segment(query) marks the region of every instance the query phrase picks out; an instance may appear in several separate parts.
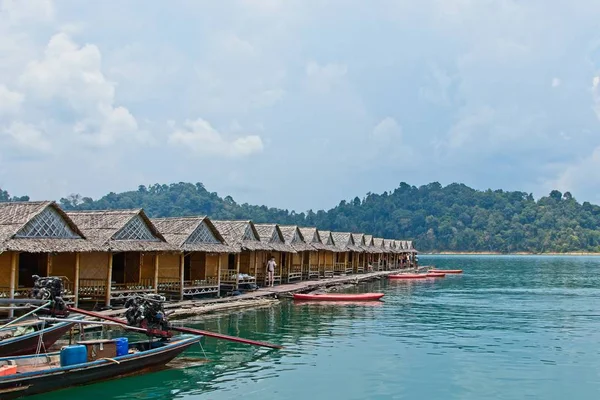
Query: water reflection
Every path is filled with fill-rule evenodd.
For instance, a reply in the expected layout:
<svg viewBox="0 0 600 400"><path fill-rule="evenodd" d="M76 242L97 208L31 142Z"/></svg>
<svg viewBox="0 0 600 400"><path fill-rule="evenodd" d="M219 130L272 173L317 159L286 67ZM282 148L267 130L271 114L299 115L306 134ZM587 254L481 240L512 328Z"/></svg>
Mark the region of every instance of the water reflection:
<svg viewBox="0 0 600 400"><path fill-rule="evenodd" d="M599 258L523 257L433 257L425 262L439 268L464 269L464 275L448 275L442 279L422 281L379 281L349 290L357 292L386 292L381 302L344 304L336 303L284 301L272 307L185 321L188 326L285 345L281 351L258 348L207 338L203 346L195 346L185 353L185 357L208 358L211 362L191 368L171 370L45 395L43 399L94 396L111 399L139 398L168 399L224 399L242 397L246 400L270 398L343 398L347 399L388 398L500 399L504 398L595 399L600 387L600 350L594 345L600 338L600 289Z"/></svg>

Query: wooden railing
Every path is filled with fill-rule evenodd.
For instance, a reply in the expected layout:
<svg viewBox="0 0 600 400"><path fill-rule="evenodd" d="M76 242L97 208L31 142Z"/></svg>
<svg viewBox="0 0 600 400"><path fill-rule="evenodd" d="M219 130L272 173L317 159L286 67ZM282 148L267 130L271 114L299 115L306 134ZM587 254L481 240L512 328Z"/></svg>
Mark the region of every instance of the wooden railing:
<svg viewBox="0 0 600 400"><path fill-rule="evenodd" d="M105 295L106 291L106 279L80 279L79 284L79 293L80 297L100 297Z"/></svg>
<svg viewBox="0 0 600 400"><path fill-rule="evenodd" d="M348 263L347 265L346 263L345 272L346 274L351 273L349 274L353 273L353 268L352 263Z"/></svg>
<svg viewBox="0 0 600 400"><path fill-rule="evenodd" d="M333 271L335 274L339 274L344 273L346 268L346 264L344 263L334 263L333 270Z"/></svg>
<svg viewBox="0 0 600 400"><path fill-rule="evenodd" d="M113 283L111 290L116 292L119 291L145 291L154 289L154 278L144 278L139 280L141 282L119 283Z"/></svg>
<svg viewBox="0 0 600 400"><path fill-rule="evenodd" d="M181 283L178 278L172 277L160 277L158 287L159 291L174 292L179 292L181 288ZM183 282L183 288L185 289L189 288L210 287L218 285L218 277L207 277L206 279L198 280L188 280Z"/></svg>
<svg viewBox="0 0 600 400"><path fill-rule="evenodd" d="M303 266L300 264L292 264L289 269L287 273L287 277L286 277L288 282L292 280L299 279L301 279L303 274Z"/></svg>
<svg viewBox="0 0 600 400"><path fill-rule="evenodd" d="M320 276L324 278L329 278L334 276L334 266L331 264L327 265L322 265L320 268Z"/></svg>

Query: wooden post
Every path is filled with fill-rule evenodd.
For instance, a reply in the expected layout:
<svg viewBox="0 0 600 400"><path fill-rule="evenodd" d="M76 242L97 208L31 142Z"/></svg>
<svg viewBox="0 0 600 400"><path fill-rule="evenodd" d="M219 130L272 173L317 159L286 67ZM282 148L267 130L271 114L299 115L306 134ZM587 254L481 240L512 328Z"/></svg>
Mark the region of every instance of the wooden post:
<svg viewBox="0 0 600 400"><path fill-rule="evenodd" d="M180 255L180 284L179 295L180 301L182 301L184 296L184 287L185 267L185 254L183 251Z"/></svg>
<svg viewBox="0 0 600 400"><path fill-rule="evenodd" d="M236 262L236 277L235 290L238 290L239 286L239 279L240 267L240 263L241 253L237 253L239 254L236 254L237 261Z"/></svg>
<svg viewBox="0 0 600 400"><path fill-rule="evenodd" d="M305 251L302 251L301 254L301 261L300 259L301 265L301 275L300 280L303 280L304 272L304 265Z"/></svg>
<svg viewBox="0 0 600 400"><path fill-rule="evenodd" d="M52 253L48 253L47 256L46 272L45 276L47 277L51 275L52 271Z"/></svg>
<svg viewBox="0 0 600 400"><path fill-rule="evenodd" d="M113 253L109 252L108 255L108 263L107 278L107 282L105 294L105 302L106 306L110 306L111 295L112 277Z"/></svg>
<svg viewBox="0 0 600 400"><path fill-rule="evenodd" d="M159 272L159 253L155 253L154 258L154 293L158 293Z"/></svg>
<svg viewBox="0 0 600 400"><path fill-rule="evenodd" d="M73 286L74 294L74 301L75 307L78 307L79 295L79 288L80 266L80 253L78 252L76 253L75 254L75 267L74 282Z"/></svg>
<svg viewBox="0 0 600 400"><path fill-rule="evenodd" d="M18 256L18 252L11 252L11 264L10 277L9 292L9 296L11 299L14 298L15 292L17 285L17 274ZM11 319L14 315L14 310L10 309L8 314Z"/></svg>
<svg viewBox="0 0 600 400"><path fill-rule="evenodd" d="M217 275L217 286L218 288L217 297L220 297L220 286L221 274L222 258L222 254L220 253L218 253Z"/></svg>

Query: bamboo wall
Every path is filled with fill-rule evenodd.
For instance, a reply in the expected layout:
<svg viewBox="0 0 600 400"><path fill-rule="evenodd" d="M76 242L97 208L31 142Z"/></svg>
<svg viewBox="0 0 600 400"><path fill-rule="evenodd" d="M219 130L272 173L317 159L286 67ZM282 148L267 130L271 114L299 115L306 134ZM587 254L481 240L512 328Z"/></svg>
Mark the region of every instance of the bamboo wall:
<svg viewBox="0 0 600 400"><path fill-rule="evenodd" d="M108 272L109 257L111 257L111 253L94 252L89 253L80 253L80 279L101 279L106 280Z"/></svg>
<svg viewBox="0 0 600 400"><path fill-rule="evenodd" d="M159 278L172 278L178 281L180 280L180 261L181 255L178 253L162 253L159 257L159 266L158 270ZM144 258L148 257L145 253ZM154 271L152 267L152 271Z"/></svg>
<svg viewBox="0 0 600 400"><path fill-rule="evenodd" d="M154 282L155 259L156 255L152 253L145 253L142 255L141 270L138 278L134 280L127 280L128 283L135 283L140 282L144 279L150 279ZM126 265L126 274L128 278L134 274L130 275L127 272L133 270L133 266L129 265ZM134 254L140 254L139 252ZM131 252L127 254L132 254Z"/></svg>
<svg viewBox="0 0 600 400"><path fill-rule="evenodd" d="M57 253L52 255L51 256L50 268L48 275L51 276L65 276L73 283L75 276L76 253Z"/></svg>
<svg viewBox="0 0 600 400"><path fill-rule="evenodd" d="M254 266L251 262L253 258L250 251L243 251L243 252L239 254L240 273L252 275L252 277L255 273L254 270Z"/></svg>
<svg viewBox="0 0 600 400"><path fill-rule="evenodd" d="M217 254L206 254L205 261L205 274L206 275L201 278L205 279L209 277L218 277L219 273L218 268L219 257L221 257Z"/></svg>
<svg viewBox="0 0 600 400"><path fill-rule="evenodd" d="M0 254L0 291L2 292L7 291L10 286L11 268L11 263L13 252L4 252Z"/></svg>

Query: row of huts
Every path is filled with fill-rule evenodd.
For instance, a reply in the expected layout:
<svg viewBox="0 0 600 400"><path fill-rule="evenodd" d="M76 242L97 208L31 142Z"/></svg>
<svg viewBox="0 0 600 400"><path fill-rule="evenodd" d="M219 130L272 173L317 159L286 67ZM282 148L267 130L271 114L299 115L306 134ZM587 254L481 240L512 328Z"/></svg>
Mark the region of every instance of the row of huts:
<svg viewBox="0 0 600 400"><path fill-rule="evenodd" d="M275 257L276 263L275 282L280 284L299 280L325 278L338 274L364 273L369 269L397 269L414 266L416 251L410 241L388 240L363 234L332 232L309 228L271 224L255 224L250 221L213 221L204 216L149 219L143 210L64 211L54 202L0 202L0 297L15 298L27 296L33 284L33 275L62 277L68 297L77 305L85 300L107 305L135 294L153 292L179 299L190 296L239 290L246 286L263 285L266 277L265 263L268 258Z"/></svg>

